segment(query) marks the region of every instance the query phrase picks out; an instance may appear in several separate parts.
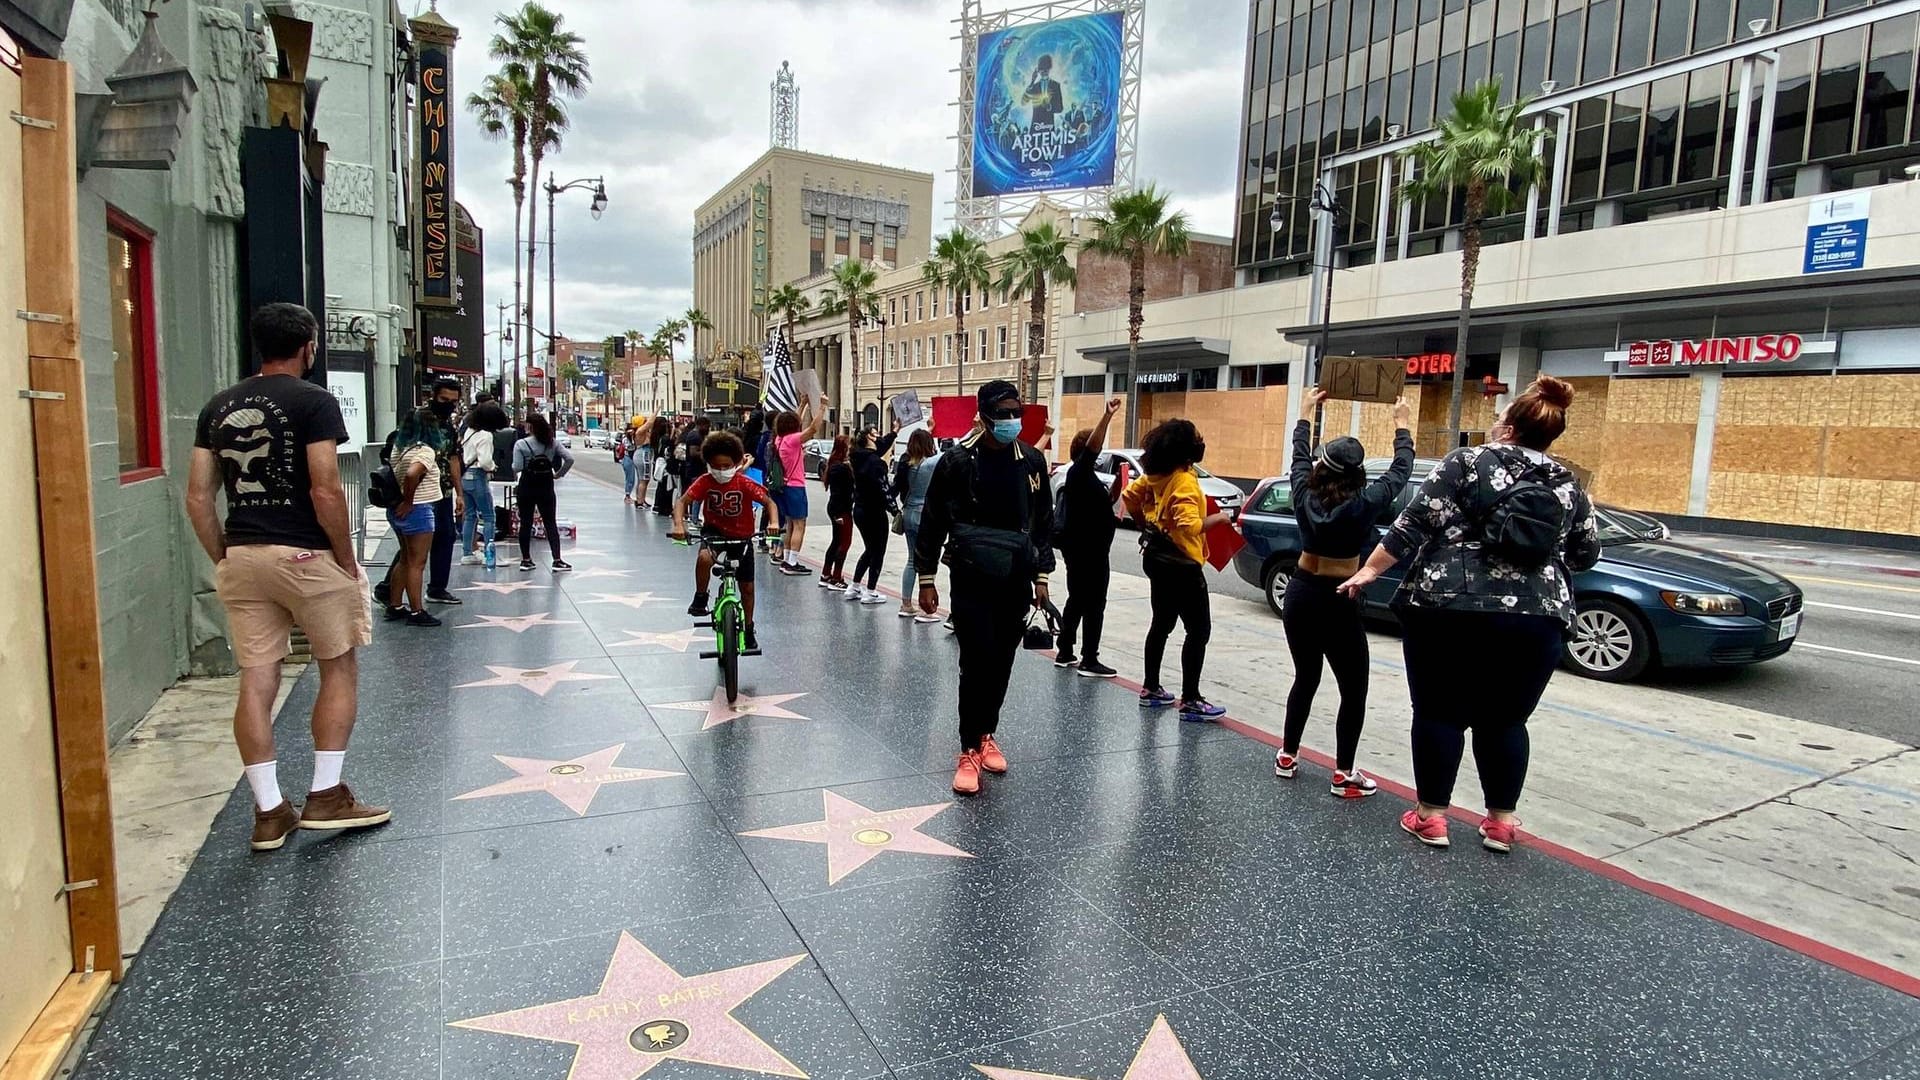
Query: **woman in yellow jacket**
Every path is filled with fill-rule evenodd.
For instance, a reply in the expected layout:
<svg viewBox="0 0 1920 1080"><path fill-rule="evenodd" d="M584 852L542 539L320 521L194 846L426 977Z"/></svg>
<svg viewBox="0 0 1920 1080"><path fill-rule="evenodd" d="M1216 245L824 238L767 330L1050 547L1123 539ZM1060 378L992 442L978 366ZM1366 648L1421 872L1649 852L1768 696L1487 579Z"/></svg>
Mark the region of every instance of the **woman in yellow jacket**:
<svg viewBox="0 0 1920 1080"><path fill-rule="evenodd" d="M1205 444L1192 421L1175 419L1156 426L1143 440L1141 462L1145 475L1128 486L1121 498L1142 534L1143 565L1149 581L1152 619L1145 646L1146 679L1140 701L1142 708L1165 708L1177 702L1160 683L1160 670L1168 638L1177 620L1186 630L1181 656L1183 693L1178 700L1181 720L1212 723L1226 711L1208 702L1200 693L1199 684L1211 629L1209 592L1202 568L1208 558L1206 531L1230 519L1225 513L1210 513L1193 466L1204 458Z"/></svg>

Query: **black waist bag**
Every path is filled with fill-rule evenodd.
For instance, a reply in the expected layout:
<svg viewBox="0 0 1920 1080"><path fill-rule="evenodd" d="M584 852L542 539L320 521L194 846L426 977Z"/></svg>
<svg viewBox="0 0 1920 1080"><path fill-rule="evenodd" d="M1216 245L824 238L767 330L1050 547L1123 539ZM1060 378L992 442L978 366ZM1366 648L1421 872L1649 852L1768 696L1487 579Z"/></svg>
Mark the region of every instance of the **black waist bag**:
<svg viewBox="0 0 1920 1080"><path fill-rule="evenodd" d="M954 524L949 549L949 561L956 574L997 581L1016 580L1031 580L1036 572L1037 559L1030 537L1026 532L986 527L968 524Z"/></svg>
<svg viewBox="0 0 1920 1080"><path fill-rule="evenodd" d="M1550 469L1537 465L1520 473L1509 488L1499 494L1478 516L1480 535L1484 550L1498 560L1523 569L1536 570L1558 556L1567 511L1552 488L1542 481L1551 477Z"/></svg>

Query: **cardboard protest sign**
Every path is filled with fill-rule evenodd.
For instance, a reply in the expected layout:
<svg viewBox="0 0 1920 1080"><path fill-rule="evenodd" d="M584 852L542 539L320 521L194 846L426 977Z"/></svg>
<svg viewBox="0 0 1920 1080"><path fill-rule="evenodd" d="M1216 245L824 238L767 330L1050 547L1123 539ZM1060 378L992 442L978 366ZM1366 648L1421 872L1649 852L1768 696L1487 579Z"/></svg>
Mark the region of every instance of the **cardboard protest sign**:
<svg viewBox="0 0 1920 1080"><path fill-rule="evenodd" d="M1391 404L1404 394L1407 374L1405 361L1397 358L1355 357L1328 356L1321 364L1319 388L1328 393L1329 399Z"/></svg>

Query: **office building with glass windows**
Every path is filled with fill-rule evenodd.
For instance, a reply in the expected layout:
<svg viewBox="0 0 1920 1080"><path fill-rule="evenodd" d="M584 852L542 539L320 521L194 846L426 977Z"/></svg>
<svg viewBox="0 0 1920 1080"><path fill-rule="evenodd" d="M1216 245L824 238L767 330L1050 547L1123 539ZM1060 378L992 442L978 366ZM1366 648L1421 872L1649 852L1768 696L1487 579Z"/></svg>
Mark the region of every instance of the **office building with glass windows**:
<svg viewBox="0 0 1920 1080"><path fill-rule="evenodd" d="M1223 417L1208 439L1223 473L1248 479L1284 472L1287 430L1325 355L1404 359L1422 453L1443 453L1454 370L1465 378L1464 440L1485 429L1505 397L1542 372L1571 380L1578 396L1557 451L1587 473L1597 499L1678 519L1854 534L1869 542L1920 537L1920 461L1899 449L1920 440L1920 144L1911 107L1920 0L1251 0L1245 69L1243 142L1234 245L1237 288L1147 305L1141 355L1191 378L1143 384L1148 414ZM1539 132L1545 179L1486 225L1467 342L1460 341L1462 202L1456 195L1408 205L1395 196L1414 164L1405 151L1430 138L1458 92L1493 78ZM1067 379L1113 368L1114 344L1126 341L1126 311L1090 312L1062 340ZM1335 407L1326 428L1385 448L1392 434L1385 405ZM1062 415L1084 415L1093 405L1062 393Z"/></svg>
<svg viewBox="0 0 1920 1080"><path fill-rule="evenodd" d="M1411 136L1431 129L1462 88L1498 78L1506 99L1572 91L1714 51L1759 34L1816 26L1878 5L1864 0L1258 0L1251 4L1242 182L1236 232L1236 264L1252 280L1303 273L1310 261L1308 196L1324 160L1385 142L1395 128ZM1736 140L1741 61L1731 58L1581 99L1572 107L1560 229L1571 231L1724 207ZM1885 183L1917 158L1912 99L1918 20L1910 13L1801 39L1778 49L1765 197L1778 199ZM1382 230L1398 251L1401 220L1396 209L1380 217L1381 159L1340 168L1330 179L1343 213L1335 239L1338 263L1358 266L1375 258ZM1411 210L1406 250L1416 256L1446 249L1462 207L1439 199ZM1521 238L1525 221L1516 214L1489 224L1488 243Z"/></svg>

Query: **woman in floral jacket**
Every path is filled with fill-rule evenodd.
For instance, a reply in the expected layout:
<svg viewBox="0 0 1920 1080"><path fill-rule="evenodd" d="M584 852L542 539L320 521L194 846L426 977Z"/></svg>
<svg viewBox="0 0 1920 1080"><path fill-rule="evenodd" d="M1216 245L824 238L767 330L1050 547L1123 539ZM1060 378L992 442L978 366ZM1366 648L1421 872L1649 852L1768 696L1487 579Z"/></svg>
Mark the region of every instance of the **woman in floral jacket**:
<svg viewBox="0 0 1920 1080"><path fill-rule="evenodd" d="M1446 817L1469 727L1488 812L1480 831L1485 848L1509 852L1516 837L1515 811L1528 766L1529 738L1526 726L1558 662L1575 617L1572 576L1594 565L1601 553L1590 501L1570 471L1544 453L1564 431L1573 388L1544 375L1510 404L1482 446L1456 449L1436 468L1368 561L1341 589L1352 596L1400 561L1413 561L1393 604L1405 628L1403 642L1413 714L1412 747L1419 805L1402 816L1401 828L1429 846L1448 846ZM1549 530L1536 541L1551 553L1534 565L1491 537L1503 504L1524 505L1516 491L1533 497L1535 506L1558 504L1557 515L1529 514L1517 527Z"/></svg>

